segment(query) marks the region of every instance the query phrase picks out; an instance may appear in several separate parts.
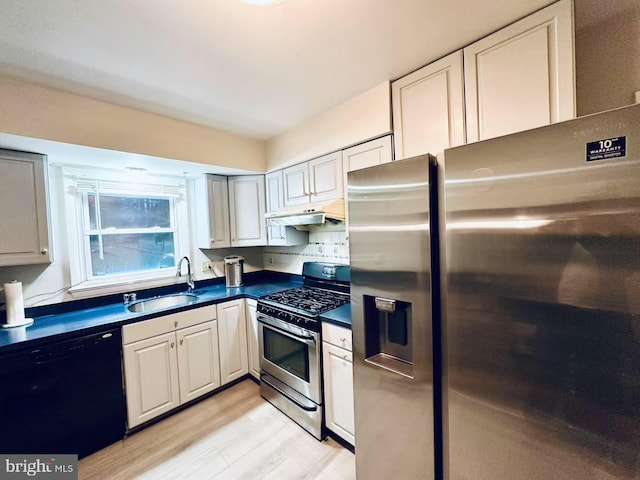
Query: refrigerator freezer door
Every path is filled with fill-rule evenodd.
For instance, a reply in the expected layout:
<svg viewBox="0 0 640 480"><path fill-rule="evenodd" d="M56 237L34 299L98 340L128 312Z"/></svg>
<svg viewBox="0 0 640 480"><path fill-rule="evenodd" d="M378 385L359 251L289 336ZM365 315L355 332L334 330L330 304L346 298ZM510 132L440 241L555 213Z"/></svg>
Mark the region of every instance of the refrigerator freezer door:
<svg viewBox="0 0 640 480"><path fill-rule="evenodd" d="M356 472L359 479L417 478L434 478L434 396L433 379L431 252L430 172L435 171L435 159L426 155L348 173L348 198L350 225L351 296L354 361Z"/></svg>
<svg viewBox="0 0 640 480"><path fill-rule="evenodd" d="M626 108L445 151L447 310L446 328L448 433L448 478L454 480L525 479L529 480L639 478L640 466L640 105Z"/></svg>

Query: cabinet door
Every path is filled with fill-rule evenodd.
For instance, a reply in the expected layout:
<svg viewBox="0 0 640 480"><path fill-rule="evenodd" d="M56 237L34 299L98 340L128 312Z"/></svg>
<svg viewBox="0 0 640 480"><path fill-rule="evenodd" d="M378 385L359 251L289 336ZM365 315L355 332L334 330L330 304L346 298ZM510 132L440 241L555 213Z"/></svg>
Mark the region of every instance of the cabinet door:
<svg viewBox="0 0 640 480"><path fill-rule="evenodd" d="M282 169L274 172L270 173L265 176L266 186L267 213L276 212L284 206L283 175ZM285 242L286 227L272 224L269 222L267 226L267 236L269 245L283 245Z"/></svg>
<svg viewBox="0 0 640 480"><path fill-rule="evenodd" d="M196 179L195 191L196 205L198 212L203 211L196 224L196 234L198 247L203 249L226 248L231 246L228 188L226 176L207 175Z"/></svg>
<svg viewBox="0 0 640 480"><path fill-rule="evenodd" d="M47 197L45 175L46 167L45 156L5 150L0 150L0 215L0 266L45 263L51 262L47 213Z"/></svg>
<svg viewBox="0 0 640 480"><path fill-rule="evenodd" d="M178 406L180 402L179 398L178 375L175 333L171 332L124 346L124 360L128 422L130 429Z"/></svg>
<svg viewBox="0 0 640 480"><path fill-rule="evenodd" d="M397 160L427 153L437 154L447 148L464 144L465 140L464 121L464 94L462 60L462 51L457 51L392 83L392 99L395 149L395 159Z"/></svg>
<svg viewBox="0 0 640 480"><path fill-rule="evenodd" d="M246 302L246 310L247 328L248 348L249 372L254 378L259 379L260 375L259 355L258 336L257 309L257 300L247 299Z"/></svg>
<svg viewBox="0 0 640 480"><path fill-rule="evenodd" d="M310 189L310 199L312 202L343 198L343 189L342 152L337 152L317 158L308 162Z"/></svg>
<svg viewBox="0 0 640 480"><path fill-rule="evenodd" d="M217 388L221 385L220 374L217 321L212 321L176 331L179 380L180 403L185 403Z"/></svg>
<svg viewBox="0 0 640 480"><path fill-rule="evenodd" d="M220 358L221 380L222 385L248 374L247 333L245 310L245 303L244 299L237 300L218 304L218 329Z"/></svg>
<svg viewBox="0 0 640 480"><path fill-rule="evenodd" d="M529 129L575 117L575 105L572 8L570 0L563 0L531 15L477 42L464 49L466 101L467 141L472 142Z"/></svg>
<svg viewBox="0 0 640 480"><path fill-rule="evenodd" d="M300 231L292 227L287 227L276 225L271 222L267 222L267 243L271 246L288 246L308 244L308 237L309 233L305 231ZM275 212L284 207L284 196L283 173L282 169L265 175L266 187L266 192L267 212Z"/></svg>
<svg viewBox="0 0 640 480"><path fill-rule="evenodd" d="M231 237L231 245L236 247L245 246L262 246L267 244L266 222L265 217L266 210L264 176L259 174L254 176L229 177L229 202Z"/></svg>
<svg viewBox="0 0 640 480"><path fill-rule="evenodd" d="M392 155L391 136L389 135L384 137L374 140L343 150L342 154L343 170L343 183L346 191L347 183L347 173L353 171L385 163L392 162ZM347 193L344 198L347 198Z"/></svg>
<svg viewBox="0 0 640 480"><path fill-rule="evenodd" d="M284 203L285 206L291 206L309 203L309 176L308 163L307 162L283 169L283 181Z"/></svg>
<svg viewBox="0 0 640 480"><path fill-rule="evenodd" d="M324 388L326 415L326 427L353 445L355 440L354 431L353 363L352 365L352 352L327 343L323 341Z"/></svg>

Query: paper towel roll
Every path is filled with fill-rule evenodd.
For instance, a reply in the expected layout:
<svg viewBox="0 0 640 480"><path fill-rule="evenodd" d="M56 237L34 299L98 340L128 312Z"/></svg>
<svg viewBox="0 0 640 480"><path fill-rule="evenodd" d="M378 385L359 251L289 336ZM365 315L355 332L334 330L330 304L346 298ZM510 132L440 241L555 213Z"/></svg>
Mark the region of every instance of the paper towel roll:
<svg viewBox="0 0 640 480"><path fill-rule="evenodd" d="M13 281L10 283L5 283L4 286L6 309L7 325L18 324L22 324L25 322L24 299L23 301L22 283L17 281Z"/></svg>

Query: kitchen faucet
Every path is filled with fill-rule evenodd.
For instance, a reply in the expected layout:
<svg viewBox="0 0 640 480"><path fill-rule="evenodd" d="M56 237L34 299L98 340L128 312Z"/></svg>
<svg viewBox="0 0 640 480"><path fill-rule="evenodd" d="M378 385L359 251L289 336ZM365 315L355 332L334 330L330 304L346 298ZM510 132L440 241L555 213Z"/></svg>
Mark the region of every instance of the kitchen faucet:
<svg viewBox="0 0 640 480"><path fill-rule="evenodd" d="M177 267L176 277L181 277L181 271L182 263L185 259L187 263L187 284L188 286L187 293L192 293L195 285L192 277L191 270L190 261L188 256L184 256L179 260Z"/></svg>

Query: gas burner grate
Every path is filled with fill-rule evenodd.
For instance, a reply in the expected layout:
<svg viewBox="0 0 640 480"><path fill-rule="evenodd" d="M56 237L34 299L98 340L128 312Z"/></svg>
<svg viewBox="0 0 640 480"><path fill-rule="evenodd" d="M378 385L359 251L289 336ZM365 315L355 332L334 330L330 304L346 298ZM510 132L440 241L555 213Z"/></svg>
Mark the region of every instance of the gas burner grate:
<svg viewBox="0 0 640 480"><path fill-rule="evenodd" d="M260 299L284 306L294 308L308 312L315 315L340 307L350 301L349 295L334 291L303 286L268 295Z"/></svg>

